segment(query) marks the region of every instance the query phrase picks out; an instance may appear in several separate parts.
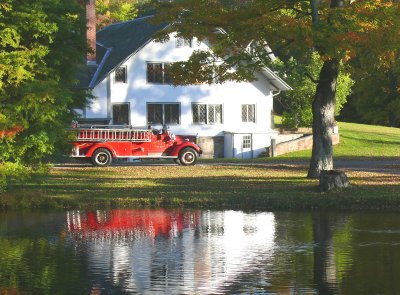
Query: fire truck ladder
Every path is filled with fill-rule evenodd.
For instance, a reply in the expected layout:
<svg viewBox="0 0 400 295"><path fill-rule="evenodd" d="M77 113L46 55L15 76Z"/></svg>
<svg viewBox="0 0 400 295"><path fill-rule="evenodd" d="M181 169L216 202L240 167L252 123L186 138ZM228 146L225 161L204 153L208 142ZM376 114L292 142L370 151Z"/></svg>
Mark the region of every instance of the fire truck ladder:
<svg viewBox="0 0 400 295"><path fill-rule="evenodd" d="M145 130L125 128L95 128L97 127L89 128L85 128L79 127L75 129L76 133L76 141L82 141L80 142L89 141L95 142L114 141L120 141L143 142L151 142L151 138L152 134L151 130Z"/></svg>

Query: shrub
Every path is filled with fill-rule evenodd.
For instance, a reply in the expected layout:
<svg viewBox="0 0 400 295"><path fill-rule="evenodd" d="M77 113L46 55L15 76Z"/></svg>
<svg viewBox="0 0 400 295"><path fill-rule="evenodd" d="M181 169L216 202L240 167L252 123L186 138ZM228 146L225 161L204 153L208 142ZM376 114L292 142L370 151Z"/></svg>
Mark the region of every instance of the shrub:
<svg viewBox="0 0 400 295"><path fill-rule="evenodd" d="M25 166L19 163L9 162L0 163L0 192L4 192L8 190L11 185L22 185L30 180L35 180L37 181L47 174L49 170L49 166L42 164L34 167L30 166Z"/></svg>

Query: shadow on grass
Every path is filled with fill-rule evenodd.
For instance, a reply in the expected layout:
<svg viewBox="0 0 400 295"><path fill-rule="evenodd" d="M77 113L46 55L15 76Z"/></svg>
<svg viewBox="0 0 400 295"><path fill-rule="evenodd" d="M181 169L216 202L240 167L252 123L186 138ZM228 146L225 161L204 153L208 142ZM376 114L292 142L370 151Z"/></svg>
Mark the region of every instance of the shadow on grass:
<svg viewBox="0 0 400 295"><path fill-rule="evenodd" d="M242 165L225 167L216 166L200 167L148 167L144 170L140 167L114 167L103 169L96 168L82 169L56 169L41 183L32 183L12 187L12 191L0 199L0 208L76 208L99 207L182 207L260 209L345 209L364 208L379 210L383 208L400 209L400 199L397 194L400 190L400 176L374 175L352 173L350 180L353 185L349 188L322 194L318 191L318 181L306 179L300 171L305 170L301 167L288 165L272 165L266 166Z"/></svg>
<svg viewBox="0 0 400 295"><path fill-rule="evenodd" d="M140 178L134 177L130 178L122 177L97 177L93 175L85 179L80 179L75 176L68 175L64 176L50 175L45 183L41 184L34 183L25 185L24 190L40 190L46 193L54 195L58 195L67 193L71 195L84 194L93 199L97 198L97 193L101 192L108 195L115 195L123 192L125 197L128 192L130 197L143 196L155 196L160 193L171 195L180 194L189 194L199 192L206 192L212 195L216 194L223 195L227 194L250 193L262 191L267 192L274 190L274 192L285 191L291 187L298 187L300 183L304 183L307 187L307 182L311 183L311 181L305 181L303 177L294 176L278 177L262 177L232 176L202 177L196 176L180 177ZM15 190L19 189L15 186Z"/></svg>

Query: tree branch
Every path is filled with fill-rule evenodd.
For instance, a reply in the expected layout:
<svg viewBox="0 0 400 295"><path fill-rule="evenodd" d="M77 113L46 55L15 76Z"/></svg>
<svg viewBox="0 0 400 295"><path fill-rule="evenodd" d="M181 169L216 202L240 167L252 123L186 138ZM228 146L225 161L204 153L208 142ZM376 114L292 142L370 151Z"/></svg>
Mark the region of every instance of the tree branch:
<svg viewBox="0 0 400 295"><path fill-rule="evenodd" d="M313 83L317 84L321 81L319 80L317 80L312 77L308 72L305 72L305 74Z"/></svg>
<svg viewBox="0 0 400 295"><path fill-rule="evenodd" d="M277 96L273 98L279 101L279 102L285 110L292 111L294 110L294 108L290 106L290 105L285 102L284 101L281 97Z"/></svg>

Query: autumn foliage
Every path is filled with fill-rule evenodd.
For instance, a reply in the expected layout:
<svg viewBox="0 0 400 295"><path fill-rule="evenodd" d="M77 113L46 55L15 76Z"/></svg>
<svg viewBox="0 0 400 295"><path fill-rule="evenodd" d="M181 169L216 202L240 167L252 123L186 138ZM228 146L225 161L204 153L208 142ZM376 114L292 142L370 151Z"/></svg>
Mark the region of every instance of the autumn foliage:
<svg viewBox="0 0 400 295"><path fill-rule="evenodd" d="M334 123L336 90L339 73L343 66L348 66L355 70L360 69L372 75L377 68L388 68L399 59L400 29L400 2L388 0L256 0L241 1L237 0L226 1L220 0L204 1L192 0L183 1L154 1L159 10L156 21L173 23L169 30L163 31L159 37L160 41L167 39L170 33L177 31L178 36L190 39L194 37L210 43L211 52L195 52L188 62L177 65L173 70L174 84L189 84L200 79L206 82L213 81L209 76L218 73L218 82L231 80L235 81L252 80L256 71L268 64L268 51L266 45L270 46L276 54L283 57L308 58L313 52L317 52L323 63L319 75L311 78L317 85L313 103L313 125L314 147L309 172L309 177L317 178L321 169L333 169L333 152L331 136ZM196 72L200 65L203 73L211 73L207 75L198 75L192 82L184 73ZM235 68L235 74L225 70L230 68ZM213 69L206 71L207 66Z"/></svg>

